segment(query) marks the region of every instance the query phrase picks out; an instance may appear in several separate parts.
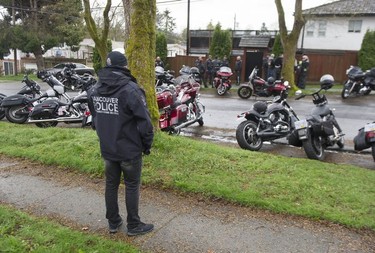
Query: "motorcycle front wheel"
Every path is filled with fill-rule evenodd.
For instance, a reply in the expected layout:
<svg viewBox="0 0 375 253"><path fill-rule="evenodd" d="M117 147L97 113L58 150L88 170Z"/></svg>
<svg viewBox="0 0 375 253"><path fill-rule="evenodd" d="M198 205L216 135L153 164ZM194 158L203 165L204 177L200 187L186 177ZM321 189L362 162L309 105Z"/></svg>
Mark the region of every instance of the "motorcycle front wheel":
<svg viewBox="0 0 375 253"><path fill-rule="evenodd" d="M343 89L341 93L341 97L344 99L348 98L350 94L349 90L350 90L353 84L354 83L352 83L349 81L348 81L344 84Z"/></svg>
<svg viewBox="0 0 375 253"><path fill-rule="evenodd" d="M2 120L5 116L5 111L0 109L0 120Z"/></svg>
<svg viewBox="0 0 375 253"><path fill-rule="evenodd" d="M302 144L303 144L303 147L306 154L309 159L320 160L324 160L325 156L325 152L324 147L322 143L321 137L316 135L311 131L309 130L307 134L308 137L306 141L305 139Z"/></svg>
<svg viewBox="0 0 375 253"><path fill-rule="evenodd" d="M372 151L372 155L374 162L375 160L375 143L373 143L371 147Z"/></svg>
<svg viewBox="0 0 375 253"><path fill-rule="evenodd" d="M251 88L247 86L242 86L240 87L239 87L237 92L239 97L243 99L247 99L251 97L252 93L253 92Z"/></svg>
<svg viewBox="0 0 375 253"><path fill-rule="evenodd" d="M225 86L222 84L220 84L217 88L217 94L220 96L226 95L225 94L227 90L226 86Z"/></svg>
<svg viewBox="0 0 375 253"><path fill-rule="evenodd" d="M253 151L257 151L261 149L263 143L262 139L258 136L256 131L257 129L257 124L253 121L248 120L241 122L238 126L236 130L236 138L237 142L242 149L245 149Z"/></svg>
<svg viewBox="0 0 375 253"><path fill-rule="evenodd" d="M22 124L26 122L28 118L28 113L26 113L27 107L25 106L18 105L16 106L9 107L5 109L5 115L8 121L13 123ZM25 112L25 114L17 114L17 112Z"/></svg>
<svg viewBox="0 0 375 253"><path fill-rule="evenodd" d="M5 110L1 109L0 110L0 120L4 118L5 116ZM0 93L0 105L2 101L6 96L5 94Z"/></svg>

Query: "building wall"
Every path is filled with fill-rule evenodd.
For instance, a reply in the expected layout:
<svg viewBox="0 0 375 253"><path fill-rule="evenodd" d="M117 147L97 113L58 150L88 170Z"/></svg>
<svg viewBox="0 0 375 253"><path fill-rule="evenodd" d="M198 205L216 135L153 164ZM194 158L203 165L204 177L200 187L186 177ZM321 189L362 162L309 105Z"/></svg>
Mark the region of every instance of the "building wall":
<svg viewBox="0 0 375 253"><path fill-rule="evenodd" d="M312 49L335 50L342 50L357 51L360 49L363 38L365 34L368 29L375 30L375 17L321 17L308 20L305 26L303 36L301 35L299 40L298 47L302 49ZM362 26L360 32L348 32L349 24L349 20L362 20ZM326 21L326 31L324 36L319 35L319 22L323 22L321 21ZM313 33L311 36L311 32Z"/></svg>

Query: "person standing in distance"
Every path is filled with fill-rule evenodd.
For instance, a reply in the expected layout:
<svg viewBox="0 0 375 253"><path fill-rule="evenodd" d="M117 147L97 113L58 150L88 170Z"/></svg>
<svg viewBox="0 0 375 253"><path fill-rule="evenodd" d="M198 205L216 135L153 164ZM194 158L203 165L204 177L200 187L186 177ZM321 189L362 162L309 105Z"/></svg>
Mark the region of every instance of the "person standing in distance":
<svg viewBox="0 0 375 253"><path fill-rule="evenodd" d="M239 85L240 85L241 76L242 70L242 61L241 56L237 56L235 64L236 81L236 84Z"/></svg>
<svg viewBox="0 0 375 253"><path fill-rule="evenodd" d="M155 67L158 66L163 67L164 69L164 64L160 57L158 56L157 55L155 62Z"/></svg>
<svg viewBox="0 0 375 253"><path fill-rule="evenodd" d="M89 107L93 117L93 127L96 131L99 138L101 154L105 163L105 178L106 176L105 193L106 217L108 221L110 233L117 233L123 222L122 218L119 213L118 198L118 191L122 174L125 185L125 199L127 214L127 235L132 236L148 233L155 227L151 224L146 224L142 222L139 216L139 205L142 162L142 154L149 155L153 140L154 134L149 112L147 108L144 91L138 85L136 80L127 68L127 60L123 53L112 51L107 55L106 66L99 71L98 76L98 81L88 93L89 99Z"/></svg>

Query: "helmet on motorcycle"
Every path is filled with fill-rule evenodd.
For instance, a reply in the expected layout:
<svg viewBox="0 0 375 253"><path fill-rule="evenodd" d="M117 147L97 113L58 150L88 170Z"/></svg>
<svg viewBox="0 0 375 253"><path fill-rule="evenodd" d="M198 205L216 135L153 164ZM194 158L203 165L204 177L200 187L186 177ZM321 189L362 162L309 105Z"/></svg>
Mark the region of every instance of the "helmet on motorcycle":
<svg viewBox="0 0 375 253"><path fill-rule="evenodd" d="M188 66L183 65L179 72L181 75L190 75L190 67Z"/></svg>
<svg viewBox="0 0 375 253"><path fill-rule="evenodd" d="M274 83L275 81L276 80L272 77L270 77L267 79L267 83L270 85Z"/></svg>
<svg viewBox="0 0 375 253"><path fill-rule="evenodd" d="M164 74L164 68L160 66L156 66L155 68L155 72L156 76L160 76Z"/></svg>
<svg viewBox="0 0 375 253"><path fill-rule="evenodd" d="M325 90L331 89L334 84L334 80L333 76L329 74L324 74L326 75L323 75L320 79L321 88Z"/></svg>
<svg viewBox="0 0 375 253"><path fill-rule="evenodd" d="M267 103L263 101L257 101L259 102L255 102L253 105L253 109L257 112L261 114L265 112L267 109Z"/></svg>

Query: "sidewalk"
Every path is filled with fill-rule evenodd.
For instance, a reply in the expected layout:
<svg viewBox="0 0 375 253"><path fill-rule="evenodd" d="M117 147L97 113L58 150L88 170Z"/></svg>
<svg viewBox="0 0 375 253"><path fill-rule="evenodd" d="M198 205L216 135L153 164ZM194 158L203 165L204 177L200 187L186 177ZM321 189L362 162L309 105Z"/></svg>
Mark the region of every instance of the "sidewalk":
<svg viewBox="0 0 375 253"><path fill-rule="evenodd" d="M356 232L337 225L311 221L303 218L271 214L265 211L258 211L247 208L230 205L221 201L209 200L199 197L148 188L143 188L141 192L141 199L140 214L143 221L155 224L155 231L147 235L128 238L129 241L143 250L154 252L275 252L333 253L338 252L369 253L375 250L375 233ZM89 179L87 176L26 161L13 159L0 155L0 203L10 203L21 209L27 209L40 216L59 217L64 220L72 222L82 228L87 228L89 232L102 232L107 230L107 223L105 216L103 189L104 183L103 179ZM121 195L120 206L121 213L125 218L125 211L123 195Z"/></svg>

